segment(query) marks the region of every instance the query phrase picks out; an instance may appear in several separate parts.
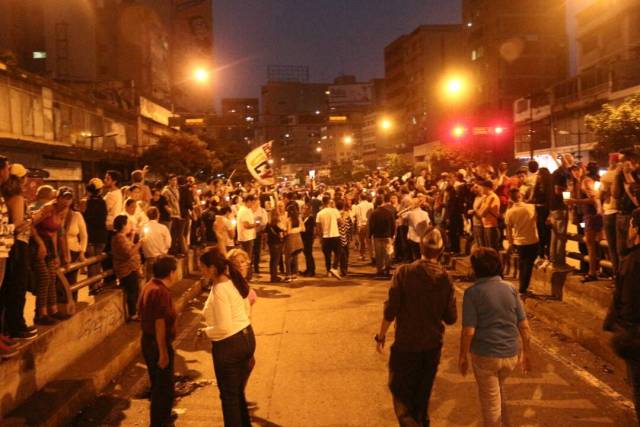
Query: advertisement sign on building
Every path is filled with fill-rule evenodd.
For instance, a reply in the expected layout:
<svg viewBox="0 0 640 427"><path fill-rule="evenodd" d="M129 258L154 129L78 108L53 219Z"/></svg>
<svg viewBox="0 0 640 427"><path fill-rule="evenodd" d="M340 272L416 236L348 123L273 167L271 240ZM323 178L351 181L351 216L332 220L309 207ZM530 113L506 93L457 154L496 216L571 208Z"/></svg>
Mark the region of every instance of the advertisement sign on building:
<svg viewBox="0 0 640 427"><path fill-rule="evenodd" d="M357 84L333 85L329 87L329 102L330 106L359 105L368 105L372 103L373 97L373 85L369 83L361 83Z"/></svg>

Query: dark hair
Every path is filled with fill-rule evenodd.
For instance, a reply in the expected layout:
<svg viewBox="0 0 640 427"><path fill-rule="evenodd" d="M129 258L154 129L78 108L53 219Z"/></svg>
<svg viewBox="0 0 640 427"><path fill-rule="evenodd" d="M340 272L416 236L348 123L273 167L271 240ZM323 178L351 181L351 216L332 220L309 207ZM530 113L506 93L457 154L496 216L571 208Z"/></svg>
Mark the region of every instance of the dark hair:
<svg viewBox="0 0 640 427"><path fill-rule="evenodd" d="M167 178L167 182L174 178L178 179L177 178L177 175L175 174L169 174Z"/></svg>
<svg viewBox="0 0 640 427"><path fill-rule="evenodd" d="M133 199L129 198L127 200L126 198L125 204L125 208L129 207L131 205L136 203L137 202Z"/></svg>
<svg viewBox="0 0 640 427"><path fill-rule="evenodd" d="M171 273L177 270L178 266L176 258L172 256L168 255L164 255L159 257L152 265L153 277L159 279L163 279L169 277Z"/></svg>
<svg viewBox="0 0 640 427"><path fill-rule="evenodd" d="M516 202L517 201L520 194L521 194L519 189L517 188L511 188L509 192L509 198L514 202Z"/></svg>
<svg viewBox="0 0 640 427"><path fill-rule="evenodd" d="M329 205L331 199L330 196L326 195L322 197L322 204L325 206Z"/></svg>
<svg viewBox="0 0 640 427"><path fill-rule="evenodd" d="M231 212L231 208L229 206L225 205L226 206L219 207L218 210L218 214L221 215L225 215Z"/></svg>
<svg viewBox="0 0 640 427"><path fill-rule="evenodd" d="M539 165L537 161L533 160L530 160L528 163L527 168L528 166L528 171L532 173L536 173L539 169Z"/></svg>
<svg viewBox="0 0 640 427"><path fill-rule="evenodd" d="M502 270L502 265L499 254L495 249L486 247L477 247L471 254L470 260L475 276L477 279L502 275L501 274Z"/></svg>
<svg viewBox="0 0 640 427"><path fill-rule="evenodd" d="M342 211L344 209L345 205L345 203L343 199L340 199L336 201L335 205L337 210Z"/></svg>
<svg viewBox="0 0 640 427"><path fill-rule="evenodd" d="M374 206L377 207L381 206L383 203L383 197L379 195L375 198Z"/></svg>
<svg viewBox="0 0 640 427"><path fill-rule="evenodd" d="M23 191L22 190L22 178L16 177L18 176L10 175L8 179L2 186L1 190L3 197L8 200L10 197L22 195Z"/></svg>
<svg viewBox="0 0 640 427"><path fill-rule="evenodd" d="M123 214L120 214L115 217L113 221L113 228L115 232L119 232L123 230L128 221L128 216Z"/></svg>
<svg viewBox="0 0 640 427"><path fill-rule="evenodd" d="M122 176L119 171L113 170L109 170L105 173L116 183L117 187L122 181Z"/></svg>
<svg viewBox="0 0 640 427"><path fill-rule="evenodd" d="M131 177L132 182L136 183L140 183L143 182L143 172L140 170L136 170L132 172Z"/></svg>
<svg viewBox="0 0 640 427"><path fill-rule="evenodd" d="M148 207L146 214L150 221L151 220L157 220L159 217L159 210L155 207L150 207L149 209Z"/></svg>
<svg viewBox="0 0 640 427"><path fill-rule="evenodd" d="M250 194L251 195L247 195L245 199L244 198L245 204L251 202L255 201L256 199L256 197L254 195Z"/></svg>
<svg viewBox="0 0 640 427"><path fill-rule="evenodd" d="M300 215L298 205L295 201L294 203L289 204L286 209L287 212L291 221L291 225L294 229L295 228L300 226Z"/></svg>
<svg viewBox="0 0 640 427"><path fill-rule="evenodd" d="M126 189L130 192L137 190L141 190L141 187L137 184L133 184Z"/></svg>
<svg viewBox="0 0 640 427"><path fill-rule="evenodd" d="M599 173L599 168L597 163L595 162L589 162L586 167L586 175L594 180L598 181L600 180Z"/></svg>
<svg viewBox="0 0 640 427"><path fill-rule="evenodd" d="M0 155L0 168L2 168L6 167L6 166L9 161L9 160L6 156Z"/></svg>
<svg viewBox="0 0 640 427"><path fill-rule="evenodd" d="M214 247L201 255L200 262L209 267L214 267L219 275L227 271L234 286L244 299L248 296L250 288L246 280L238 270L230 262L220 250L218 247Z"/></svg>

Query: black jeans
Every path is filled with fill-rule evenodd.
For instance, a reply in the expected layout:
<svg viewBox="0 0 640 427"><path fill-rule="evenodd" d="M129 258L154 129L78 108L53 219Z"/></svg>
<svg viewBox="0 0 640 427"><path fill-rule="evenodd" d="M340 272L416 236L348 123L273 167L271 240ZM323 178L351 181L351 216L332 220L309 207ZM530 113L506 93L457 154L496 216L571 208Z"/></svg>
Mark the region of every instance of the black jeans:
<svg viewBox="0 0 640 427"><path fill-rule="evenodd" d="M529 286L535 261L538 255L539 247L537 243L530 245L514 245L519 255L519 268L520 272L519 281L519 291L521 294L526 292Z"/></svg>
<svg viewBox="0 0 640 427"><path fill-rule="evenodd" d="M0 289L1 295L0 300L2 304L0 308L3 322L3 332L7 332L10 336L16 334L26 329L26 324L23 313L26 301L27 280L29 280L29 260L30 260L28 244L19 240L16 240L10 251L9 256L6 262L6 269L3 283Z"/></svg>
<svg viewBox="0 0 640 427"><path fill-rule="evenodd" d="M548 209L544 207L540 206L536 208L536 218L537 228L539 236L539 240L538 247L539 247L538 256L541 258L548 258L550 255L551 227L551 225L547 223L547 219L550 213Z"/></svg>
<svg viewBox="0 0 640 427"><path fill-rule="evenodd" d="M322 238L322 250L325 260L325 265L327 273L332 267L337 269L339 262L339 237L334 237L332 238ZM334 258L332 264L331 256L333 252Z"/></svg>
<svg viewBox="0 0 640 427"><path fill-rule="evenodd" d="M415 261L421 258L421 253L419 243L415 242L411 240L407 240L409 250L410 254L410 261Z"/></svg>
<svg viewBox="0 0 640 427"><path fill-rule="evenodd" d="M223 340L212 342L212 355L217 384L219 389L225 427L240 427L251 426L251 423L245 396L245 386L251 370L256 344L254 333L250 325L243 330Z"/></svg>
<svg viewBox="0 0 640 427"><path fill-rule="evenodd" d="M120 279L120 286L123 290L125 295L129 317L136 315L137 311L137 305L139 294L139 274L136 270L125 277Z"/></svg>
<svg viewBox="0 0 640 427"><path fill-rule="evenodd" d="M315 261L313 255L313 248L314 238L312 235L311 238L304 238L303 243L304 249L303 249L305 260L305 266L306 264L305 271L306 273L311 275L315 274Z"/></svg>
<svg viewBox="0 0 640 427"><path fill-rule="evenodd" d="M404 225L399 225L396 230L396 234L394 244L395 257L395 261L408 261L411 257L409 252L407 240L408 226Z"/></svg>
<svg viewBox="0 0 640 427"><path fill-rule="evenodd" d="M185 231L188 221L182 218L176 217L172 217L170 230L172 241L170 252L173 255L185 255L187 251L186 251L184 235Z"/></svg>
<svg viewBox="0 0 640 427"><path fill-rule="evenodd" d="M430 426L428 407L433 385L440 361L441 347L429 351L421 352L404 352L392 347L390 353L389 368L390 372L389 387L393 395L395 412L401 427Z"/></svg>
<svg viewBox="0 0 640 427"><path fill-rule="evenodd" d="M259 268L260 263L262 243L262 235L258 233L254 241L252 258L252 265L254 273L260 274L260 266Z"/></svg>
<svg viewBox="0 0 640 427"><path fill-rule="evenodd" d="M349 251L349 246L344 246L340 245L339 249L340 249L339 263L340 271L341 275L347 275L348 271Z"/></svg>
<svg viewBox="0 0 640 427"><path fill-rule="evenodd" d="M460 237L464 230L464 224L462 214L452 214L449 220L449 246L450 252L457 254L460 253Z"/></svg>
<svg viewBox="0 0 640 427"><path fill-rule="evenodd" d="M271 280L274 281L278 278L278 268L282 255L283 243L270 243L269 246L269 252L270 256L269 263L269 269Z"/></svg>
<svg viewBox="0 0 640 427"><path fill-rule="evenodd" d="M150 422L151 427L160 427L169 424L170 420L174 397L174 351L171 344L167 342L167 348L169 360L168 366L162 370L158 365L159 355L158 345L154 336L143 334L141 341L142 353L147 366L151 389Z"/></svg>

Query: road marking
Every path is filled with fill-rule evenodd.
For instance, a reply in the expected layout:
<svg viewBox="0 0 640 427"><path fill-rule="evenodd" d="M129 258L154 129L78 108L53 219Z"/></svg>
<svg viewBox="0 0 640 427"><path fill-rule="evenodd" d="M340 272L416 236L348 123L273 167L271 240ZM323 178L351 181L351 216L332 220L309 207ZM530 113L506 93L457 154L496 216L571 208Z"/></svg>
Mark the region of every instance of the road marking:
<svg viewBox="0 0 640 427"><path fill-rule="evenodd" d="M611 400L618 407L628 411L635 411L634 404L623 396L614 390L608 385L581 367L561 355L555 347L547 346L543 344L540 340L532 336L530 341L533 343L541 350L559 363L564 365L568 368L581 379L596 389L602 394Z"/></svg>

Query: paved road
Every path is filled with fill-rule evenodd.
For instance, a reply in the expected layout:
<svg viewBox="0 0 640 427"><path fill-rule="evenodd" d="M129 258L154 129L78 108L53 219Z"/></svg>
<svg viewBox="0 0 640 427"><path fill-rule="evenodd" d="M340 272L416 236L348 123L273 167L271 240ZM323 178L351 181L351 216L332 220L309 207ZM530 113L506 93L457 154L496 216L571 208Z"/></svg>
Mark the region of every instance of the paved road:
<svg viewBox="0 0 640 427"><path fill-rule="evenodd" d="M257 336L257 364L248 386L247 397L252 403L252 414L255 426L397 426L386 385L388 353L380 356L375 350L373 337L379 326L382 304L386 296L388 282L372 280L370 266L356 266L353 277L340 281L330 278L303 279L293 284L276 286L258 282L255 286L260 298L253 311L253 323ZM630 426L634 424L628 400L573 363L567 361L571 347L562 348L562 341L551 342L547 333L537 336L534 346L535 371L527 376L515 375L506 385L513 426ZM176 374L182 376L179 388L184 395L177 402L178 426L222 426L222 419L208 343L196 337L195 331L202 326L200 312L205 296L192 302L190 309L181 319L177 345ZM472 375L464 378L458 374L456 365L460 325L447 328L443 355L431 403L432 426L481 426L479 405ZM116 425L141 426L148 424L148 401L141 397L146 387L146 373L143 362L137 361L123 376L75 421L76 426Z"/></svg>

